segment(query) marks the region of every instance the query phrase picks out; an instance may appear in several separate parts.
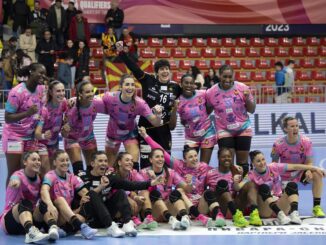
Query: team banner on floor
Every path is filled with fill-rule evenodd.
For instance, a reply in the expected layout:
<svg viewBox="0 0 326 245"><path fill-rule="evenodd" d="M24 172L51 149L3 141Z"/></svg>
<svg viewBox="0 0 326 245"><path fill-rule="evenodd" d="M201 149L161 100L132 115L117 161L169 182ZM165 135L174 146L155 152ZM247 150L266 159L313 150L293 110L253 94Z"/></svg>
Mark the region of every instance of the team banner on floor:
<svg viewBox="0 0 326 245"><path fill-rule="evenodd" d="M125 16L125 23L132 24L267 24L326 24L326 14L325 16L326 5L324 0L286 0L267 0L263 1L259 0L225 0L223 1L209 0L202 1L194 0L121 0L120 7L124 10ZM105 15L110 6L110 0L75 0L76 7L83 10L90 23L103 23ZM51 0L42 0L43 7L49 7L53 1ZM64 6L68 4L69 0L63 0Z"/></svg>

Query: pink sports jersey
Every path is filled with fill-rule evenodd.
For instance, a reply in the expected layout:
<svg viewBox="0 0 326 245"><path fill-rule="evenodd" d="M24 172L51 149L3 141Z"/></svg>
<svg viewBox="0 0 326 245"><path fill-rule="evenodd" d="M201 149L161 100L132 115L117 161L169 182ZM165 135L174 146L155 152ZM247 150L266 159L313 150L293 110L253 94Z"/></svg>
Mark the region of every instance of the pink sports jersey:
<svg viewBox="0 0 326 245"><path fill-rule="evenodd" d="M229 190L231 194L234 194L235 192L233 186L233 176L231 172L231 171L224 173L220 172L218 168L214 168L210 170L209 170L207 174L206 183L210 190L215 191L216 187L218 181L222 180L226 180L228 183Z"/></svg>
<svg viewBox="0 0 326 245"><path fill-rule="evenodd" d="M203 136L206 132L212 125L212 123L207 113L206 106L206 95L205 91L201 90L196 90L194 95L191 98L187 98L181 95L179 99L180 101L178 108L178 112L180 116L181 122L185 128L185 136L189 138L195 138Z"/></svg>
<svg viewBox="0 0 326 245"><path fill-rule="evenodd" d="M72 201L73 200L75 191L79 191L84 185L83 181L77 176L73 175L75 174L66 173L66 177L64 178L58 176L55 170L51 170L45 175L43 180L43 184L46 184L50 186L50 196L52 201L54 201L58 198L60 197L64 197L69 205L71 205Z"/></svg>
<svg viewBox="0 0 326 245"><path fill-rule="evenodd" d="M36 105L38 110L38 112L33 115L20 120L20 121L12 123L5 123L3 130L3 134L5 138L14 139L18 140L21 139L27 140L32 139L34 131L36 127L37 123L40 118L41 111L46 102L46 89L44 85L38 85L34 93L30 92L26 87L26 83L20 83L12 89L9 93L8 99L5 107L5 111L11 113L19 113L28 111L31 106Z"/></svg>
<svg viewBox="0 0 326 245"><path fill-rule="evenodd" d="M84 107L80 107L79 109L81 117L80 121L79 119L78 121L78 111L76 105L76 103L72 108L68 108L65 114L65 119L68 122L71 129L66 139L70 139L78 141L86 140L93 137L93 123L96 117L97 113L104 113L105 110L103 102L100 98L94 98L91 104L91 105L86 108Z"/></svg>
<svg viewBox="0 0 326 245"><path fill-rule="evenodd" d="M249 91L249 100L253 102L254 99L249 89L249 87L242 83L235 81L233 87L225 91L225 90L220 89L218 83L206 91L207 104L213 106L215 114L215 118L216 124L218 131L223 130L234 133L239 133L250 127L250 121L245 104L246 98L244 94L245 91Z"/></svg>
<svg viewBox="0 0 326 245"><path fill-rule="evenodd" d="M135 119L137 115L140 115L147 118L153 114L147 103L142 99L136 96L134 101L127 103L122 102L120 97L122 92L106 92L102 99L105 106L106 112L110 117L107 128L107 137L114 139L122 139L126 136L136 128L136 124Z"/></svg>
<svg viewBox="0 0 326 245"><path fill-rule="evenodd" d="M22 169L13 173L13 174L10 178L10 180L15 179L19 179L20 181L20 186L17 188L7 187L6 191L5 206L4 210L0 217L0 222L3 229L4 227L4 221L3 219L8 212L17 204L22 200L26 199L31 201L34 209L40 197L41 180L39 176L38 175L36 181L31 181L25 174L24 169Z"/></svg>
<svg viewBox="0 0 326 245"><path fill-rule="evenodd" d="M273 146L271 156L273 161L291 164L305 164L305 162L313 157L312 148L312 144L311 140L307 137L303 135L299 135L297 143L293 144L289 144L287 140L287 136L284 136L277 139ZM297 182L300 181L303 171L288 171L282 175L282 180L289 181L293 181Z"/></svg>
<svg viewBox="0 0 326 245"><path fill-rule="evenodd" d="M42 133L43 133L48 130L50 130L52 135L51 139L47 140L39 140L39 143L49 146L56 144L58 141L59 133L60 133L63 122L63 115L67 109L67 102L68 101L64 100L57 106L55 106L51 103L47 103L47 105L42 109L41 114L41 118L39 122L38 121L38 126L42 126Z"/></svg>
<svg viewBox="0 0 326 245"><path fill-rule="evenodd" d="M253 182L257 185L267 184L271 189L272 195L280 197L282 193L282 184L281 175L285 173L287 170L287 164L277 163L273 162L275 163L268 164L266 167L266 172L262 174L259 173L255 170L253 170L249 171L248 176L249 180Z"/></svg>
<svg viewBox="0 0 326 245"><path fill-rule="evenodd" d="M127 180L130 181L145 181L142 175L134 169L132 170L131 171L127 177Z"/></svg>
<svg viewBox="0 0 326 245"><path fill-rule="evenodd" d="M158 185L155 188L159 191L160 191L163 200L166 200L171 192L173 190L178 188L180 184L185 183L182 177L175 171L171 169L168 169L169 173L169 178L167 183ZM142 169L140 172L140 173L143 177L145 181L151 180L151 178L148 172L153 170L152 167L147 167L149 168ZM166 177L166 172L164 169L163 174L164 180Z"/></svg>

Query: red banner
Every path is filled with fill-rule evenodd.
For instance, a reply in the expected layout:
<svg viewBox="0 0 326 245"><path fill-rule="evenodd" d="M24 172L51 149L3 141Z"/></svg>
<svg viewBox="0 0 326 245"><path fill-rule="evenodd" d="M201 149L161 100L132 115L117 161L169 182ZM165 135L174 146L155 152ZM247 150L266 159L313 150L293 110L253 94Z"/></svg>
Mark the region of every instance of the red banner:
<svg viewBox="0 0 326 245"><path fill-rule="evenodd" d="M326 19L325 13L326 9L325 0L267 0L263 1L259 0L161 0L121 0L120 7L124 10L125 16L124 22L130 24L281 24L326 24ZM76 7L83 10L90 23L103 23L107 11L110 7L110 0L75 0ZM52 0L42 0L43 6L49 6ZM70 0L63 0L65 7Z"/></svg>

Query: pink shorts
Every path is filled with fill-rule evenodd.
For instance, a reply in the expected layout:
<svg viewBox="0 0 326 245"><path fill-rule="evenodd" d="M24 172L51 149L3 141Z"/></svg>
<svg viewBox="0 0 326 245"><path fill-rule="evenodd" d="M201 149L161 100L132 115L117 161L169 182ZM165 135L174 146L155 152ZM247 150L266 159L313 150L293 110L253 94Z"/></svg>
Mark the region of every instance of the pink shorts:
<svg viewBox="0 0 326 245"><path fill-rule="evenodd" d="M117 152L118 152L121 144L122 143L126 146L132 144L139 144L137 139L136 138L132 138L124 140L119 140L113 139L106 137L106 141L105 148L112 151Z"/></svg>
<svg viewBox="0 0 326 245"><path fill-rule="evenodd" d="M9 138L5 135L3 135L2 140L3 153L14 154L23 154L24 152L33 151L37 151L38 147L37 146L37 140L33 139L28 140L20 139L7 139Z"/></svg>
<svg viewBox="0 0 326 245"><path fill-rule="evenodd" d="M54 145L46 145L42 143L39 142L38 145L38 152L40 156L46 156L46 155L50 158L54 156L54 154L58 148L58 144Z"/></svg>
<svg viewBox="0 0 326 245"><path fill-rule="evenodd" d="M216 134L215 129L212 125L206 132L205 134L199 137L193 138L185 136L185 145L196 148L198 147L203 148L213 148L215 145L217 141L216 138Z"/></svg>
<svg viewBox="0 0 326 245"><path fill-rule="evenodd" d="M217 133L217 139L219 139L231 137L247 136L252 137L253 135L253 131L251 127L248 128L242 131L238 132L232 132L225 130L218 130Z"/></svg>
<svg viewBox="0 0 326 245"><path fill-rule="evenodd" d="M74 148L79 148L79 147L83 150L87 150L96 149L97 147L97 143L95 138L93 138L85 140L81 140L81 141L70 139L64 138L64 149L66 150Z"/></svg>

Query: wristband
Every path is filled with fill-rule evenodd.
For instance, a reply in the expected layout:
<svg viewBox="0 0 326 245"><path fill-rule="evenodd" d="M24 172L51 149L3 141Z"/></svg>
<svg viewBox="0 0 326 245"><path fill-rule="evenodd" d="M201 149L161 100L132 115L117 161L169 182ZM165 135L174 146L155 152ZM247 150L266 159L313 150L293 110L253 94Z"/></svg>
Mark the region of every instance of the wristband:
<svg viewBox="0 0 326 245"><path fill-rule="evenodd" d="M41 139L44 140L45 140L45 134L43 132L41 135Z"/></svg>

